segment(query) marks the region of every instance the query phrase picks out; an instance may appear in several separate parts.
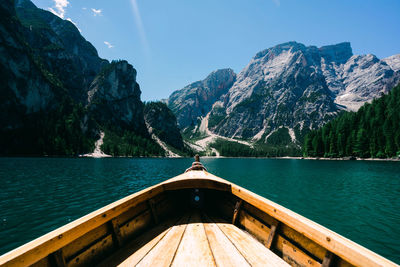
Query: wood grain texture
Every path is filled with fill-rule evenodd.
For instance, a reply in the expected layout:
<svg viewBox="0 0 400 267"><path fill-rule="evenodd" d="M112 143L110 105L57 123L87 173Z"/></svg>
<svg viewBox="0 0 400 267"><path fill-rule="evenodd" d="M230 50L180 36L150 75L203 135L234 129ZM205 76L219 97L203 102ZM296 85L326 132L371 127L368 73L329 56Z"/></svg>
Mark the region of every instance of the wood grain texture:
<svg viewBox="0 0 400 267"><path fill-rule="evenodd" d="M182 220L171 228L165 235L145 256L136 266L159 266L161 267L166 266L170 266L172 262L183 235L186 229L189 217L185 216Z"/></svg>
<svg viewBox="0 0 400 267"><path fill-rule="evenodd" d="M137 264L165 235L178 220L175 218L171 218L173 219L168 220L153 228L134 239L129 242L120 249L115 253L99 264L100 267L117 266L133 266Z"/></svg>
<svg viewBox="0 0 400 267"><path fill-rule="evenodd" d="M242 210L240 214L239 220L240 224L245 230L251 234L263 244L266 245L268 238L270 234L270 228L269 228L257 219L256 219L243 210Z"/></svg>
<svg viewBox="0 0 400 267"><path fill-rule="evenodd" d="M244 257L248 263L252 266L290 266L284 261L249 234L241 230L234 225L222 222L216 222L216 224Z"/></svg>
<svg viewBox="0 0 400 267"><path fill-rule="evenodd" d="M282 251L283 259L290 264L296 266L310 266L319 267L322 265L321 264L310 257L301 250L299 249L294 245L288 241L284 240L282 244Z"/></svg>
<svg viewBox="0 0 400 267"><path fill-rule="evenodd" d="M185 232L177 250L172 265L176 267L181 266L216 266L208 241L204 227L199 212L193 213L189 222L186 228Z"/></svg>
<svg viewBox="0 0 400 267"><path fill-rule="evenodd" d="M250 265L243 256L215 223L207 221L203 223L206 234L209 241L209 244L215 260L216 266L250 266Z"/></svg>
<svg viewBox="0 0 400 267"><path fill-rule="evenodd" d="M373 267L378 266L399 266L394 263L371 251L310 220L296 213L258 195L245 189L233 184L231 184L232 193L255 207L268 214L289 227L295 230L316 243L355 266L369 266Z"/></svg>
<svg viewBox="0 0 400 267"><path fill-rule="evenodd" d="M102 225L136 205L162 192L163 188L160 186L153 186L124 198L102 208L72 222L51 232L32 241L1 256L0 257L0 266L29 266L39 261L44 258L92 230Z"/></svg>
<svg viewBox="0 0 400 267"><path fill-rule="evenodd" d="M328 229L297 214L277 204L205 171L190 171L183 174L124 198L87 215L26 244L12 251L0 256L0 266L25 266L41 262L48 262L48 256L56 251L65 247L88 233L122 214L121 221L131 216L126 211L135 211L135 207L148 200L157 196L163 192L189 188L203 188L217 190L226 193L230 192L237 198L242 199L245 209L248 204L260 212L255 215L266 223L272 225L267 220L273 219L280 222L281 231L293 230L293 238L297 238L296 242L319 259L325 255L326 250L330 251L336 255L335 261L338 265L373 266L399 266L394 263ZM312 242L303 242L299 236L303 236ZM75 252L71 251L70 257L75 257ZM170 230L165 237L170 234ZM230 214L232 216L233 208ZM161 242L166 238L162 238Z"/></svg>

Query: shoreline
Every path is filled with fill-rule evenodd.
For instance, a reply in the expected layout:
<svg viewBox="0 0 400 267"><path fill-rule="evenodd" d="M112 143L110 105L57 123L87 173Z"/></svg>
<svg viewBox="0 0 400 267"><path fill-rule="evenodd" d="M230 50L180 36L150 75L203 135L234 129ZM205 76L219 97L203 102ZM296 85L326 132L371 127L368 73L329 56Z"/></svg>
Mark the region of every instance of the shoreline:
<svg viewBox="0 0 400 267"><path fill-rule="evenodd" d="M383 158L385 159L377 158L352 158L348 157L344 158L335 158L313 157L298 157L294 156L274 157L240 157L218 156L220 157L212 156L200 156L200 158L211 159L246 159L290 159L303 160L340 161L377 161L396 162L400 162L400 158ZM155 157L142 157L124 156L120 156L116 157L109 155L101 157L85 154L87 155L66 156L68 155L0 155L0 158L74 158L78 159L79 158L106 159L125 158L134 158L143 159L147 158L152 159L188 159L193 157Z"/></svg>

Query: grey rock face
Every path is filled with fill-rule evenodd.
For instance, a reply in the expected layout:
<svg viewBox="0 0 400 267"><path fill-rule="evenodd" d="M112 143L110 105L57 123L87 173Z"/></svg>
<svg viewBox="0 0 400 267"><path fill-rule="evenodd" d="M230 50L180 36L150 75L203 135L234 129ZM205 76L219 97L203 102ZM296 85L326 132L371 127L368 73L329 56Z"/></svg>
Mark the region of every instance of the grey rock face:
<svg viewBox="0 0 400 267"><path fill-rule="evenodd" d="M19 128L23 123L24 115L47 109L55 104L53 91L57 88L56 84L52 83L31 55L29 48L23 41L23 27L15 17L16 15L11 1L2 1L0 4L0 73L1 80L0 85L0 114L1 130Z"/></svg>
<svg viewBox="0 0 400 267"><path fill-rule="evenodd" d="M176 118L172 111L168 108L166 104L161 102L151 102L145 104L144 113L145 122L146 122L150 129L150 134L154 134L162 141L180 150L184 148L184 144L177 123Z"/></svg>
<svg viewBox="0 0 400 267"><path fill-rule="evenodd" d="M178 124L181 129L188 127L188 126L197 124L198 117L199 118L206 115L210 111L212 106L220 97L222 95L226 93L236 80L236 75L232 69L223 69L212 72L204 80L193 83L180 90L174 92L168 99L168 105L174 113L176 115Z"/></svg>
<svg viewBox="0 0 400 267"><path fill-rule="evenodd" d="M396 54L398 55L395 55L388 57L382 60L392 69L392 70L396 72L400 71L400 54Z"/></svg>
<svg viewBox="0 0 400 267"><path fill-rule="evenodd" d="M399 55L380 60L373 55L353 55L351 47L349 42L320 47L308 46L295 42L287 42L259 52L237 76L236 80L229 90L214 102L208 121L208 127L212 132L227 137L251 139L264 141L276 130L280 127L288 127L292 140L301 139L302 131L319 127L334 117L341 109L356 110L365 103L387 92L400 81L400 59ZM181 109L186 116L191 112L197 109L196 101L181 101L170 102L175 104L172 109L179 118ZM170 99L175 95L182 96L191 89L191 95L196 95L198 88L195 84L173 94ZM182 97L181 99L191 99Z"/></svg>
<svg viewBox="0 0 400 267"><path fill-rule="evenodd" d="M226 113L225 118L215 120L216 110L220 113L222 106L214 107L210 115L209 122L212 121L210 129L220 135L238 138L250 138L263 139L271 132L280 126L284 126L293 129L297 126L300 129L320 126L326 121L335 115L338 109L334 102L334 98L325 81L323 74L320 69L316 68L319 64L321 58L319 50L315 47L307 47L295 42L289 42L263 51L257 54L245 68L238 74L237 81L223 98L223 108ZM336 55L326 49L327 54Z"/></svg>
<svg viewBox="0 0 400 267"><path fill-rule="evenodd" d="M356 111L366 102L370 101L374 98L379 97L382 93L386 93L397 84L399 80L392 68L383 60L379 60L376 56L370 54L366 55L355 55L349 58L345 63L341 64L334 62L330 62L322 58L321 65L322 70L326 78L327 83L331 91L335 93L335 103L336 103L350 110Z"/></svg>
<svg viewBox="0 0 400 267"><path fill-rule="evenodd" d="M34 53L42 59L41 63L48 71L57 76L63 87L68 88L69 94L77 101L85 104L85 96L91 83L95 77L104 66L108 64L108 60L104 60L99 57L96 49L87 41L82 37L78 29L69 21L61 19L50 12L37 8L30 0L20 0L15 2L15 7L16 13L23 26L23 34L28 44L32 49Z"/></svg>
<svg viewBox="0 0 400 267"><path fill-rule="evenodd" d="M95 79L91 85L88 94L88 107L98 122L107 125L112 125L132 130L138 132L144 132L146 128L144 123L143 104L140 99L141 92L138 84L136 81L136 70L126 61L113 62L102 71Z"/></svg>

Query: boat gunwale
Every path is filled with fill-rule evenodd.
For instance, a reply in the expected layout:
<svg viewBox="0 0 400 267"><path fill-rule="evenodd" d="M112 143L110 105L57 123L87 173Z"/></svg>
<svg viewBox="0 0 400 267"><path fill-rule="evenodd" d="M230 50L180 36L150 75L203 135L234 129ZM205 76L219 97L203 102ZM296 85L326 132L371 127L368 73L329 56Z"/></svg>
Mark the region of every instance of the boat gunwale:
<svg viewBox="0 0 400 267"><path fill-rule="evenodd" d="M147 200L163 192L167 191L191 188L206 188L229 192L290 227L346 261L356 266L400 266L393 262L358 244L328 229L323 226L300 215L280 205L239 186L205 171L198 171L192 170L125 197L90 213L72 222L58 228L52 231L0 256L0 265L16 265L20 264L29 265L34 263L44 258L60 249L69 243L118 216L134 206Z"/></svg>

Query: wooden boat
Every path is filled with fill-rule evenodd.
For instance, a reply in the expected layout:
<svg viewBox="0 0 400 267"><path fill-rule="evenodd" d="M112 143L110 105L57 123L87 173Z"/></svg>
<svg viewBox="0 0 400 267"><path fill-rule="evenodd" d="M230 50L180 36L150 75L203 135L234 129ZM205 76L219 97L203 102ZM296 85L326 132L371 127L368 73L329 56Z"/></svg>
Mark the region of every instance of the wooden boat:
<svg viewBox="0 0 400 267"><path fill-rule="evenodd" d="M0 266L117 266L255 266L399 266L394 263L355 243L277 204L259 196L241 187L208 173L198 160L183 174L124 198L49 233L18 248L0 257Z"/></svg>

